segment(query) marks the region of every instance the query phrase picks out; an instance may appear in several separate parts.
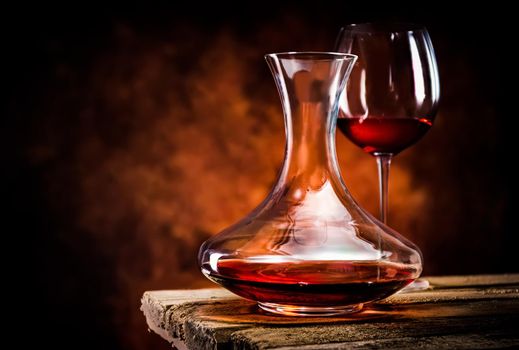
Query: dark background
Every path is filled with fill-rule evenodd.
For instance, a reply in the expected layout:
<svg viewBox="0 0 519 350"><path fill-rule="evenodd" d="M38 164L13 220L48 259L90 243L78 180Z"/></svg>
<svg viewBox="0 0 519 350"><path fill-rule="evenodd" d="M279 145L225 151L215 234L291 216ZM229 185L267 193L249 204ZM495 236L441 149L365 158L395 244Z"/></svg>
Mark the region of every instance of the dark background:
<svg viewBox="0 0 519 350"><path fill-rule="evenodd" d="M2 122L6 181L7 221L4 235L16 239L4 247L19 257L6 277L12 291L26 290L33 318L17 323L18 327L31 329L31 337L40 342L90 348L170 348L157 336L149 334L139 307L143 290L208 287L196 264L196 251L203 240L245 215L264 197L272 185L283 156L284 136L281 109L272 78L262 57L265 53L294 50L331 50L341 24L383 20L418 22L427 25L436 50L441 78L441 105L434 127L418 144L396 157L391 175L389 224L418 244L425 255L425 274L459 274L517 272L511 225L511 171L507 170L509 146L499 83L505 68L501 59L505 32L500 24L506 10L493 4L484 8L457 9L437 4L357 4L350 2L306 2L265 2L203 5L195 2L180 7L172 3L102 5L86 2L22 7L4 12L4 77L7 84L7 116ZM338 151L344 176L351 192L365 208L376 214L376 161L339 136Z"/></svg>

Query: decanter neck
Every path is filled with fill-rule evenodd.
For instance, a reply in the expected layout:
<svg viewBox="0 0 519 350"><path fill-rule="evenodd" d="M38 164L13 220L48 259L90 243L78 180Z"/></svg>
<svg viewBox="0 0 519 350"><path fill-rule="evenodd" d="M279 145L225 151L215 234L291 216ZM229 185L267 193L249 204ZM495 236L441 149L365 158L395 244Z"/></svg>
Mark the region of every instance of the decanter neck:
<svg viewBox="0 0 519 350"><path fill-rule="evenodd" d="M290 115L286 116L286 130L287 146L284 165L284 171L288 178L298 179L312 189L320 188L326 181L330 175L334 170L334 164L336 160L333 134L335 130L333 120L334 116L327 103L319 102L301 102L296 106L292 106Z"/></svg>
<svg viewBox="0 0 519 350"><path fill-rule="evenodd" d="M335 118L337 117L339 96L344 87L356 57L348 54L322 53L315 53L299 54L285 53L281 54L266 55L266 59L274 76L283 107L287 144L284 164L281 175L281 180L286 180L302 190L316 190L322 187L330 177L339 176L335 152Z"/></svg>

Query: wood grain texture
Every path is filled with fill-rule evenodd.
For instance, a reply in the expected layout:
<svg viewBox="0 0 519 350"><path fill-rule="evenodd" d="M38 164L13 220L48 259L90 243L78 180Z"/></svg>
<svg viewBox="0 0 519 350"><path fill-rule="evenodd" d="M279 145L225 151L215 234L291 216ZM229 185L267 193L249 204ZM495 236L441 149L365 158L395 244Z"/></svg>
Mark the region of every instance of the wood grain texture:
<svg viewBox="0 0 519 350"><path fill-rule="evenodd" d="M309 318L285 317L268 314L258 309L255 303L240 298L221 288L191 290L151 291L143 294L141 309L145 315L149 328L180 349L276 349L280 350L305 349L378 349L407 348L432 349L445 348L480 349L519 346L519 332L516 326L519 322L519 274L499 275L428 277L431 287L425 291L400 293L382 301L366 306L363 312L343 317Z"/></svg>

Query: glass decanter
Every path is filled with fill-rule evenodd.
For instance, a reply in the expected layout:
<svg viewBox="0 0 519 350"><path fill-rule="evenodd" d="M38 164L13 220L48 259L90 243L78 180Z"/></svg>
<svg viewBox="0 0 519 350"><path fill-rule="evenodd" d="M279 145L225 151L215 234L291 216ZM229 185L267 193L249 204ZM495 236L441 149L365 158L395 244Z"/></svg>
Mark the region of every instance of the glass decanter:
<svg viewBox="0 0 519 350"><path fill-rule="evenodd" d="M265 55L266 60L273 74L283 106L286 136L285 159L276 183L267 198L245 218L204 242L199 251L199 264L204 275L239 296L258 302L259 307L270 312L286 315L311 316L337 315L361 310L363 304L384 298L398 291L420 276L422 269L421 253L416 246L362 209L350 195L341 177L335 150L335 132L339 96L344 87L357 56L351 54L316 52L292 52Z"/></svg>

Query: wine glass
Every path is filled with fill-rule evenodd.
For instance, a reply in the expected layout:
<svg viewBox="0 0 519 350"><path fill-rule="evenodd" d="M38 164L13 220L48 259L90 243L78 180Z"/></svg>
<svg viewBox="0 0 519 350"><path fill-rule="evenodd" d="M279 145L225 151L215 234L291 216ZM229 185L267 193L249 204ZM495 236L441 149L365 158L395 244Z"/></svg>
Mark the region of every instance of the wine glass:
<svg viewBox="0 0 519 350"><path fill-rule="evenodd" d="M338 129L355 144L376 158L378 166L380 219L386 224L388 209L388 180L391 161L395 155L418 141L432 127L437 108L440 94L438 70L434 50L428 32L423 26L403 23L366 23L349 25L342 28L336 43L336 51L354 54L359 57L350 76L348 86L341 96L339 112ZM410 284L411 289L423 289L428 287L427 281Z"/></svg>
<svg viewBox="0 0 519 350"><path fill-rule="evenodd" d="M427 30L419 25L400 23L378 24L367 23L349 25L341 29L336 45L336 51L356 54L358 59L350 76L348 87L341 97L338 124L339 130L356 145L376 157L378 165L379 183L380 218L385 224L387 220L388 200L387 190L389 170L392 157L419 140L431 128L436 113L439 97L439 76L433 47Z"/></svg>

